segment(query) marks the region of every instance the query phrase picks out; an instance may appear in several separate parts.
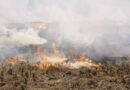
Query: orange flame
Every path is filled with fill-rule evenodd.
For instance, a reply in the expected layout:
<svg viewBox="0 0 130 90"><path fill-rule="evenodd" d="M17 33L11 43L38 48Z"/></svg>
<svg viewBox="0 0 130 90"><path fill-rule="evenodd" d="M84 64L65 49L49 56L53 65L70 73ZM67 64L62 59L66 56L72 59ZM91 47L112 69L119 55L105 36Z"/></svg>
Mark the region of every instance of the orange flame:
<svg viewBox="0 0 130 90"><path fill-rule="evenodd" d="M16 65L17 60L18 61L22 61L17 57L19 56L17 56L13 57L12 60L11 58L9 62L12 66Z"/></svg>
<svg viewBox="0 0 130 90"><path fill-rule="evenodd" d="M44 64L39 63L41 64L39 64L39 68L41 69L50 68L48 67L52 65L51 64L47 58L46 58L41 50L40 44L39 46L38 44L37 49L35 55L36 57L40 57L41 58L41 62L42 60Z"/></svg>
<svg viewBox="0 0 130 90"><path fill-rule="evenodd" d="M12 61L10 61L10 63L12 66L16 65L16 62Z"/></svg>
<svg viewBox="0 0 130 90"><path fill-rule="evenodd" d="M44 54L41 50L41 46L39 45L37 45L37 48L35 53L34 54L35 57L39 57L38 58L40 62L40 64L33 63L32 65L37 66L35 67L39 67L39 69L48 69L50 66L59 64L59 63L66 67L69 67L70 66L69 63L66 62L67 58L64 56L61 57L58 49L57 48L56 44L54 43L53 42L52 46L54 53L52 54L47 55L49 56L44 55ZM75 58L73 57L74 60L77 60L75 65L77 66L78 65L83 64L87 66L89 68L93 67L93 66L98 68L99 72L100 71L103 69L101 68L102 64L101 63L97 64L93 62L91 62L93 61L89 59L84 56L80 56L79 58ZM20 58L19 59L17 55L16 57L15 57L11 59L10 60L10 64L13 66L15 66L19 60L20 61L21 61ZM72 66L73 68L73 65Z"/></svg>
<svg viewBox="0 0 130 90"><path fill-rule="evenodd" d="M59 50L58 52L57 47L55 43L52 43L52 45L54 52L54 56L59 56Z"/></svg>
<svg viewBox="0 0 130 90"><path fill-rule="evenodd" d="M35 53L35 56L39 56L42 57L43 55L42 51L41 53L41 49L40 45L37 45L37 49Z"/></svg>
<svg viewBox="0 0 130 90"><path fill-rule="evenodd" d="M35 26L35 28L42 30L40 29L44 30L47 29L46 25L42 23L37 23L33 26Z"/></svg>

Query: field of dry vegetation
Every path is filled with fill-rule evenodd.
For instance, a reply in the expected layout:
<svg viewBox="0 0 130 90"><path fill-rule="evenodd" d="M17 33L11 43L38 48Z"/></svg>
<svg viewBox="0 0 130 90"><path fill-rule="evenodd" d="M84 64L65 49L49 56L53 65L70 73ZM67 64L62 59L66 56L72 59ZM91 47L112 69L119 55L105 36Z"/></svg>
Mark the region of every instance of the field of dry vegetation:
<svg viewBox="0 0 130 90"><path fill-rule="evenodd" d="M88 67L83 67L79 69L72 69L60 66L51 66L47 69L40 69L37 67L24 62L21 62L13 66L9 64L5 64L1 65L0 70L0 90L130 90L130 63L129 61L125 61L117 64L113 64L110 62L106 62L101 68L103 69L99 71L95 68L91 69L86 68Z"/></svg>

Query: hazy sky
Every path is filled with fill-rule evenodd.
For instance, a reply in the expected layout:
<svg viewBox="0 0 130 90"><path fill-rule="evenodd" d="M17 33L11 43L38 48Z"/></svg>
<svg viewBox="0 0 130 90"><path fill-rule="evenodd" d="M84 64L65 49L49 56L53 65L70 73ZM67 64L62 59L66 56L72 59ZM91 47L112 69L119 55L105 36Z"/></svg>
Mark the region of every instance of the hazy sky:
<svg viewBox="0 0 130 90"><path fill-rule="evenodd" d="M130 11L129 13L130 7L130 1L128 0L0 0L0 23L22 22L41 21L45 22L46 23L52 23L59 22L59 29L54 28L50 31L54 34L57 34L57 32L59 36L55 37L58 43L62 45L62 43L61 42L65 40L70 42L74 44L75 45L79 45L85 47L92 47L98 53L96 54L105 55L121 55L130 53L130 23Z"/></svg>
<svg viewBox="0 0 130 90"><path fill-rule="evenodd" d="M42 19L44 22L46 19L44 21L44 17L54 18L61 17L60 15L64 14L68 15L70 10L70 15L71 13L72 12L82 14L84 14L81 16L83 16L87 15L91 17L95 20L100 19L104 19L124 20L129 19L128 17L130 14L129 9L130 11L130 1L128 0L92 0L67 0L69 1L63 0L0 0L0 13L1 19L8 20L13 20L11 21L18 20L22 20L25 18L27 18L27 20L34 19L34 20L38 19ZM58 15L56 15L57 13ZM63 12L64 11L66 12ZM97 18L98 17L100 18Z"/></svg>

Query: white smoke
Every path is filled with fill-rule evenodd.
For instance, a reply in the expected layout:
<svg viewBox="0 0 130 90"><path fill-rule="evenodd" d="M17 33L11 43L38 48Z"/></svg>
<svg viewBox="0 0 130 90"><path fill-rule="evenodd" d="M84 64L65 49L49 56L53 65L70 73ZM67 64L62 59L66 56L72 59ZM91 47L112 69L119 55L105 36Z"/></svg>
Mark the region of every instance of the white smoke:
<svg viewBox="0 0 130 90"><path fill-rule="evenodd" d="M94 56L120 56L125 55L130 53L130 29L130 17L129 19L130 13L129 11L130 7L130 1L128 0L66 0L15 0L0 0L0 23L19 22L42 21L46 23L54 23L58 22L60 24L47 31L52 33L52 35L47 37L50 37L55 38L59 45L62 45L62 42L65 41L71 42L74 46L79 46L91 48L94 50L91 54L90 50L92 49L86 50L86 52L90 52L89 56L95 53ZM29 33L33 31L34 30L26 30L25 32L23 31L21 32L27 33L25 36L30 38ZM16 30L12 30L13 34L16 35L15 32L17 32L18 36L17 37L21 38L18 34L22 34ZM27 42L21 39L20 39L19 43L23 45ZM3 45L4 47L5 40L1 38L2 42L0 41ZM34 42L28 42L27 43L31 44L35 44L35 39ZM9 42L13 43L9 39L5 39ZM35 33L35 35L37 39L38 37ZM49 29L51 26L47 28ZM15 40L12 41L15 42ZM20 43L23 42L25 43Z"/></svg>
<svg viewBox="0 0 130 90"><path fill-rule="evenodd" d="M32 28L30 28L22 30L13 29L9 29L5 27L1 26L0 29L0 54L1 52L0 57L0 59L5 59L5 58L14 56L15 54L19 54L18 48L19 48L31 45L40 45L45 43L48 41L45 39L40 37L38 31L39 33L39 31Z"/></svg>
<svg viewBox="0 0 130 90"><path fill-rule="evenodd" d="M8 45L13 45L18 47L31 45L35 45L42 44L46 43L46 40L45 39L40 37L39 35L38 37L38 31L34 30L35 29L30 28L26 30L21 30L19 31L15 29L11 30L4 27L2 28L0 28L1 35L0 36L0 47L8 47Z"/></svg>

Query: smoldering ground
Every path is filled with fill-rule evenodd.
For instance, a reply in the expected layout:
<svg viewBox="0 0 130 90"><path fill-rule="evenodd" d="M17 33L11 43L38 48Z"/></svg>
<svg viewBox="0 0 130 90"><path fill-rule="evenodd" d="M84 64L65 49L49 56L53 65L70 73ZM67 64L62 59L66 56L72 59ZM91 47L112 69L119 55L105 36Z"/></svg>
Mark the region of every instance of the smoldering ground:
<svg viewBox="0 0 130 90"><path fill-rule="evenodd" d="M80 51L84 51L90 57L100 58L105 56L109 56L113 57L117 56L124 56L129 54L130 52L130 29L129 31L130 25L130 17L129 19L130 13L129 11L130 7L130 1L126 0L91 0L68 0L70 1L62 0L46 0L11 0L0 0L0 18L1 28L0 33L2 33L0 36L0 43L1 48L2 48L0 52L2 56L12 53L12 50L14 50L14 48L19 52L16 48L23 47L31 45L35 45L40 44L39 41L47 39L46 40L48 41L45 45L41 44L44 46L48 48L52 42L56 42L58 46L58 47L63 48L66 50L70 49L72 47L77 47ZM6 27L7 24L14 23L39 22L39 21L47 24L48 28L46 32L38 31L34 29L30 28L26 30L26 29L19 31L16 28L10 29ZM7 33L10 33L10 39L7 34ZM29 41L33 41L31 43L27 42ZM33 39L31 38L29 37L33 37ZM18 36L21 35L21 37ZM26 37L23 36L26 35Z"/></svg>

